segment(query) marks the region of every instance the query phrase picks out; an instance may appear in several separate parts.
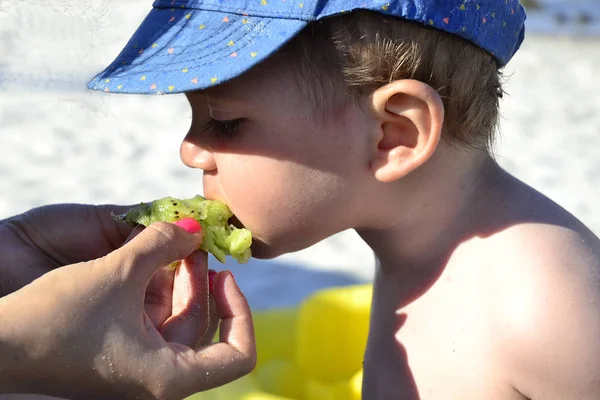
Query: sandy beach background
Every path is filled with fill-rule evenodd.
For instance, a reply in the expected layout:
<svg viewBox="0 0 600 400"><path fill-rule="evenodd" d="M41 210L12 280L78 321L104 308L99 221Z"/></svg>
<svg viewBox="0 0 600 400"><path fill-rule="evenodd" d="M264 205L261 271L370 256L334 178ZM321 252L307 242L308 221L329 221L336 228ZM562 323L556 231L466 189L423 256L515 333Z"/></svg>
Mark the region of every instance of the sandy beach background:
<svg viewBox="0 0 600 400"><path fill-rule="evenodd" d="M67 202L128 204L170 195L184 198L202 192L201 173L187 168L179 161L178 147L190 123L190 110L183 96L141 97L85 92L85 82L113 59L150 8L151 0L0 0L0 215L0 219L44 204ZM521 51L506 69L508 97L502 103L501 137L495 149L499 162L518 177L552 198L600 234L600 59L600 6L598 2L572 0L568 10L561 17L547 11L530 17L530 30ZM216 269L231 268L252 305L255 309L294 304L314 290L323 287L367 281L373 276L374 260L372 253L353 232L343 232L306 250L269 261L253 261L246 266L212 264ZM582 24L581 10L585 10L590 20ZM550 1L549 8L558 7L557 2Z"/></svg>

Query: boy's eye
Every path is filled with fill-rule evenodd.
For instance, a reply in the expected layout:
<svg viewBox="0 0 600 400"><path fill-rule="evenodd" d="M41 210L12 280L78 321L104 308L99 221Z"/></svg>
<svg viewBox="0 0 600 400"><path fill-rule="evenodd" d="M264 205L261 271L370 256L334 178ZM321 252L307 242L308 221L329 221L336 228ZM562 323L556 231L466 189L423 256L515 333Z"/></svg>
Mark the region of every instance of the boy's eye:
<svg viewBox="0 0 600 400"><path fill-rule="evenodd" d="M238 119L230 120L216 120L212 118L204 125L204 131L212 131L214 135L218 138L226 138L230 137L235 134L238 129L240 124L243 120L242 118Z"/></svg>

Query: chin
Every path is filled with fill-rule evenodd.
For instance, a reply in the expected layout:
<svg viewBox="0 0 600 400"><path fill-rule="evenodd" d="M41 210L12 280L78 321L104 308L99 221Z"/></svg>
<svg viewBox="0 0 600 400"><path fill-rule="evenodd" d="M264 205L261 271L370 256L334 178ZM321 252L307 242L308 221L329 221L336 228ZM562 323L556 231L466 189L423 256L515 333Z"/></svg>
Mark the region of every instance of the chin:
<svg viewBox="0 0 600 400"><path fill-rule="evenodd" d="M256 238L253 238L253 242L251 246L252 257L258 259L272 259L282 255L303 250L313 245L318 242L307 242L287 240L280 240L267 243Z"/></svg>
<svg viewBox="0 0 600 400"><path fill-rule="evenodd" d="M251 246L252 256L253 258L266 260L275 258L289 252L282 249L271 246L255 239L254 238Z"/></svg>

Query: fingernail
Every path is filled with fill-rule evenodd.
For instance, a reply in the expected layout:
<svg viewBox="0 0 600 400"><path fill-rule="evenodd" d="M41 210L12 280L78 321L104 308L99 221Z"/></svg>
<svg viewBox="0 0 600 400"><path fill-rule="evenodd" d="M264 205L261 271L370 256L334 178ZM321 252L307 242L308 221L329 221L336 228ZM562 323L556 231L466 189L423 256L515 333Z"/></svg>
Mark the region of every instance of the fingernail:
<svg viewBox="0 0 600 400"><path fill-rule="evenodd" d="M182 228L188 232L191 233L197 233L201 231L202 229L201 225L195 219L191 218L184 218L182 219L174 222L174 224Z"/></svg>
<svg viewBox="0 0 600 400"><path fill-rule="evenodd" d="M237 282L234 275L231 271L228 271L229 274L236 284L237 286Z"/></svg>
<svg viewBox="0 0 600 400"><path fill-rule="evenodd" d="M208 274L209 288L209 292L212 293L213 293L214 289L214 285L213 283L215 275L216 277L217 272L211 269L209 269Z"/></svg>

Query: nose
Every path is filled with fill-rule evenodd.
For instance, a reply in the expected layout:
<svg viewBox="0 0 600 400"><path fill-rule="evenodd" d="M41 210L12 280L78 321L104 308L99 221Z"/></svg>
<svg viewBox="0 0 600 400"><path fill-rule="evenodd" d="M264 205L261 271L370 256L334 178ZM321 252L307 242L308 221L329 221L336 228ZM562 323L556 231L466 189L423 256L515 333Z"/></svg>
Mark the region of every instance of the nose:
<svg viewBox="0 0 600 400"><path fill-rule="evenodd" d="M180 158L185 165L191 168L201 169L205 171L216 170L216 165L213 153L209 148L204 146L192 137L189 134L183 141L180 147Z"/></svg>

